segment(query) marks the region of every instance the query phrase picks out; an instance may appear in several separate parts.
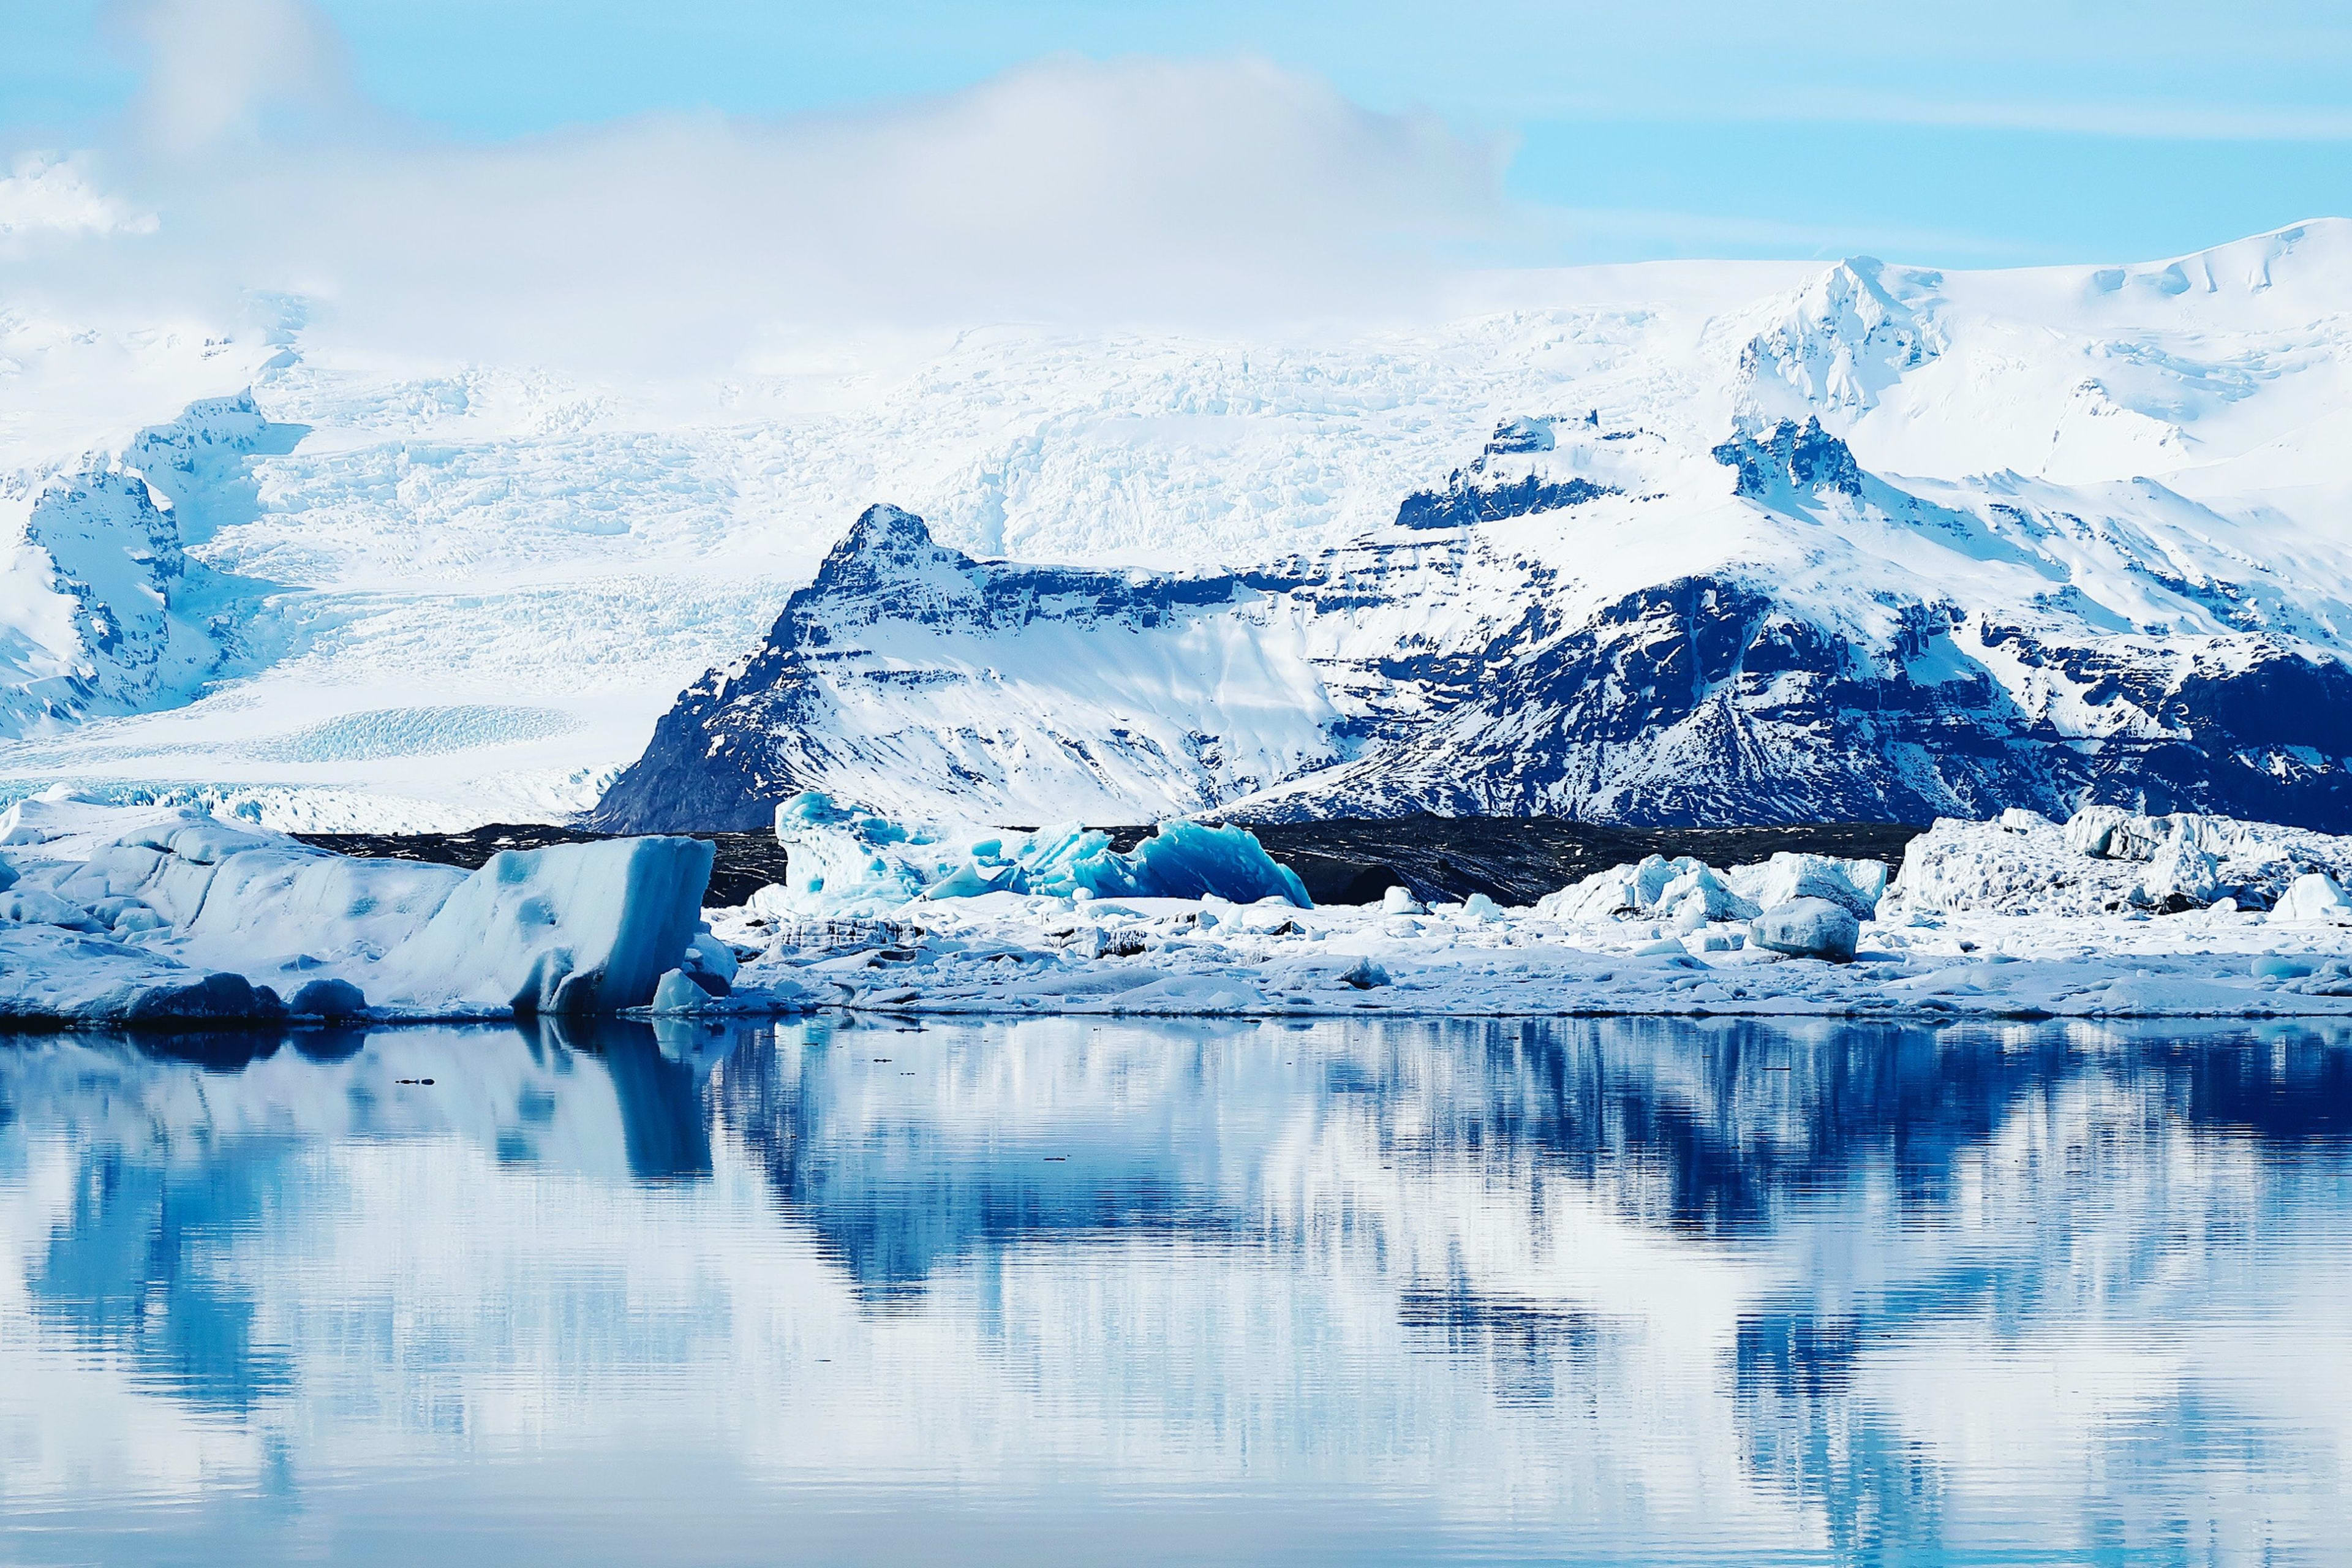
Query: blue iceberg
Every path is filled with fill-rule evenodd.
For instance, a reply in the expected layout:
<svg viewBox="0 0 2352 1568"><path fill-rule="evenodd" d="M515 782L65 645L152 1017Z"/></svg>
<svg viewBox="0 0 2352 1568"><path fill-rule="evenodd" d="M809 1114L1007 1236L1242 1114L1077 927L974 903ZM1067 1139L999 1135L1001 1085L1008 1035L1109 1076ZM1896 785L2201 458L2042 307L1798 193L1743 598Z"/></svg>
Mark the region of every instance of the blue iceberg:
<svg viewBox="0 0 2352 1568"><path fill-rule="evenodd" d="M903 826L880 816L839 805L820 792L806 792L778 806L776 837L790 850L787 881L778 889L764 889L755 901L782 914L877 914L915 900L972 897L996 892L1057 897L1218 897L1246 903L1275 896L1303 909L1312 904L1297 875L1272 859L1248 829L1181 821L1165 823L1130 852L1113 851L1109 835L1075 824L983 837Z"/></svg>

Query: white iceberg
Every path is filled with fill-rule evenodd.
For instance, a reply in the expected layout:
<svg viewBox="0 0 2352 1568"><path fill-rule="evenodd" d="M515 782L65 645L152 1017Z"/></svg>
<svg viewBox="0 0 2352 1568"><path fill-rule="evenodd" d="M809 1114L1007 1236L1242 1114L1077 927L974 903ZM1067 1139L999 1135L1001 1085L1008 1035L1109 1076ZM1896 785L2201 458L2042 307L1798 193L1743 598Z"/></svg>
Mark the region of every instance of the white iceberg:
<svg viewBox="0 0 2352 1568"><path fill-rule="evenodd" d="M1909 845L1885 915L1982 913L2074 916L2138 910L2162 912L2205 907L2225 898L2243 909L2266 910L2280 902L2298 878L2319 872L2342 884L2352 872L2352 839L2304 829L2200 814L2142 815L2110 806L2090 806L2077 812L2063 827L2042 821L2021 826L1941 818Z"/></svg>
<svg viewBox="0 0 2352 1568"><path fill-rule="evenodd" d="M1657 855L1593 874L1538 901L1538 915L1566 924L1591 924L1630 918L1656 921L1685 931L1717 921L1750 920L1769 907L1801 898L1824 898L1862 919L1873 918L1888 882L1884 862L1781 852L1766 861L1738 866L1721 872L1691 856L1668 860Z"/></svg>
<svg viewBox="0 0 2352 1568"><path fill-rule="evenodd" d="M2335 879L2325 872L2314 871L2296 878L2271 911L2273 920L2299 921L2323 921L2335 924L2352 924L2352 900Z"/></svg>
<svg viewBox="0 0 2352 1568"><path fill-rule="evenodd" d="M664 974L677 968L700 932L700 905L715 854L709 841L686 837L643 837L501 851L456 888L423 928L387 960L386 968L404 979L409 994L510 1005L518 1012L607 1012L650 1004Z"/></svg>
<svg viewBox="0 0 2352 1568"><path fill-rule="evenodd" d="M508 1010L613 1010L647 1004L664 973L685 967L720 991L733 958L701 930L699 907L713 854L709 843L687 838L623 839L501 853L477 872L404 860L347 858L191 811L99 805L53 795L11 807L0 852L0 1017L108 1020L352 1016L369 1000L397 1012L479 1015Z"/></svg>
<svg viewBox="0 0 2352 1568"><path fill-rule="evenodd" d="M1836 963L1849 963L1855 957L1860 923L1849 910L1825 898L1803 897L1768 909L1748 923L1748 941L1756 947L1787 955L1819 958Z"/></svg>

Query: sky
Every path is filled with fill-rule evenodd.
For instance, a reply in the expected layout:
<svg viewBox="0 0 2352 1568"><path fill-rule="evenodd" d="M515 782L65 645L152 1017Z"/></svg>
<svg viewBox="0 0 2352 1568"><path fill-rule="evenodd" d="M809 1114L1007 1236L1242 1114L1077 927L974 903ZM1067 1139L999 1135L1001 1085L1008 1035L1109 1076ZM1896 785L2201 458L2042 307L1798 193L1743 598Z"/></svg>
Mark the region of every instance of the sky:
<svg viewBox="0 0 2352 1568"><path fill-rule="evenodd" d="M2265 5L1985 0L1976 4L1525 4L1518 0L1244 4L1222 0L863 0L856 5L706 0L321 0L314 11L339 37L358 89L372 104L428 134L483 144L660 114L708 112L761 120L891 110L1052 59L1269 62L1377 113L1430 113L1466 139L1504 147L1503 188L1525 220L1488 245L1502 259L1539 264L1679 256L1829 256L1856 251L1947 266L2145 258L2175 254L2309 216L2352 212L2352 7L2331 3ZM104 141L142 90L141 6L97 0L0 0L0 143L67 149Z"/></svg>
<svg viewBox="0 0 2352 1568"><path fill-rule="evenodd" d="M420 363L510 363L679 384L889 363L955 332L1001 323L1087 331L1360 331L1464 312L1486 270L1688 258L1880 258L1948 268L2158 260L2309 217L2352 214L2352 6L1978 0L1969 6L1663 0L1611 5L1484 0L1240 5L1228 0L861 0L857 5L608 0L0 0L0 297L74 322L294 325L307 345Z"/></svg>

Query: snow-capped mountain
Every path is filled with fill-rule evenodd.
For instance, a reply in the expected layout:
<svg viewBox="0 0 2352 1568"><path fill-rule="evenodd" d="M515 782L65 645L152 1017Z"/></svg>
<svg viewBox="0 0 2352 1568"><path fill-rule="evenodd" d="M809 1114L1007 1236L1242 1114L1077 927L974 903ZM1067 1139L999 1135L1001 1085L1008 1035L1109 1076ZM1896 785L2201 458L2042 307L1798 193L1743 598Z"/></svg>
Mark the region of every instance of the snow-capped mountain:
<svg viewBox="0 0 2352 1568"><path fill-rule="evenodd" d="M1103 820L1205 809L1255 820L1413 814L1550 815L1643 823L1923 819L2020 805L2063 813L2087 798L2326 823L2352 814L2352 670L2331 653L2346 612L2230 549L2227 523L2153 487L2088 521L2014 482L1914 494L1870 475L1813 419L1717 446L1717 504L1669 534L1658 527L1706 477L1644 431L1603 429L1591 414L1564 433L1547 416L1512 418L1444 489L1409 494L1392 528L1351 545L1242 572L1157 576L980 562L937 545L912 514L878 506L863 516L752 657L689 688L597 812L611 827L754 826L795 790L816 787L905 815Z"/></svg>
<svg viewBox="0 0 2352 1568"><path fill-rule="evenodd" d="M0 310L0 372L32 395L0 413L0 469L22 499L84 469L140 476L209 583L235 579L239 647L165 639L179 663L51 637L60 569L17 556L0 610L0 703L23 738L0 745L0 792L54 780L209 795L283 826L439 826L581 811L639 753L604 821L748 820L761 792L813 783L890 811L1131 820L1170 811L1541 810L1630 818L1874 816L2123 797L2343 826L2345 642L2352 561L2352 224L2327 220L2149 265L1960 274L1877 262L1674 264L1486 279L1444 325L1260 343L996 327L925 347L783 356L718 386L589 385L524 368L416 365L317 339L298 300L255 300L249 320L97 332ZM166 559L143 521L86 500L76 512L125 554ZM245 445L142 438L246 410ZM928 521L919 534L899 520L843 531L882 496Z"/></svg>

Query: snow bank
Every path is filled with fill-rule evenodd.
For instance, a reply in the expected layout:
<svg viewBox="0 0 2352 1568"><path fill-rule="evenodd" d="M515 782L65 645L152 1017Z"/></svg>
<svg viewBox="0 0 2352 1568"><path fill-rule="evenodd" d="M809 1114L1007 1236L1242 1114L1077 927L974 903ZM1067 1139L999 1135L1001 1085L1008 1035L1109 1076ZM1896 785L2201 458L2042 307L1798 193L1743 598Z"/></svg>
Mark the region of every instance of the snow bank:
<svg viewBox="0 0 2352 1568"><path fill-rule="evenodd" d="M709 843L682 838L614 840L500 854L477 872L401 860L345 858L189 810L109 806L53 795L16 805L0 824L0 1018L131 1021L354 1016L370 1004L398 1014L610 1010L649 1004L664 974L678 970L712 995L729 990L735 959L702 929L699 908L713 855Z"/></svg>
<svg viewBox="0 0 2352 1568"><path fill-rule="evenodd" d="M1271 859L1246 828L1171 821L1129 853L1112 851L1109 836L1072 823L1029 833L995 833L904 826L875 815L840 806L820 792L805 792L777 807L775 837L789 850L787 881L758 895L770 918L879 916L919 900L965 899L1002 892L1041 897L1217 897L1245 903L1274 896L1302 908L1311 903L1297 876Z"/></svg>
<svg viewBox="0 0 2352 1568"><path fill-rule="evenodd" d="M2168 916L1931 916L1914 925L1860 921L1832 900L1796 900L1759 915L1737 945L1715 930L1662 938L1656 921L1623 919L1572 928L1518 909L1492 919L1454 905L1403 916L1373 905L1301 910L1154 898L1080 902L1003 894L919 904L920 924L867 925L869 945L835 944L800 946L779 936L743 965L742 984L759 990L796 986L814 1002L861 1012L925 1015L1236 1013L1260 1016L1372 1016L1747 1015L1923 1018L2352 1016L2352 963L2340 926L2282 922L2223 907ZM757 944L762 931L742 911L713 911L718 931L743 947ZM681 985L675 994L691 1009L706 1007Z"/></svg>
<svg viewBox="0 0 2352 1568"><path fill-rule="evenodd" d="M2063 827L2033 814L2015 811L1988 824L1943 818L1910 844L1887 915L1968 912L2057 916L2183 910L2228 900L2241 909L2269 910L2281 905L2302 879L2318 875L2338 888L2352 873L2352 838L2198 813L2147 816L2102 805L2078 811ZM2315 890L2299 896L2290 908L2317 907ZM2282 918L2328 918L2284 912Z"/></svg>

